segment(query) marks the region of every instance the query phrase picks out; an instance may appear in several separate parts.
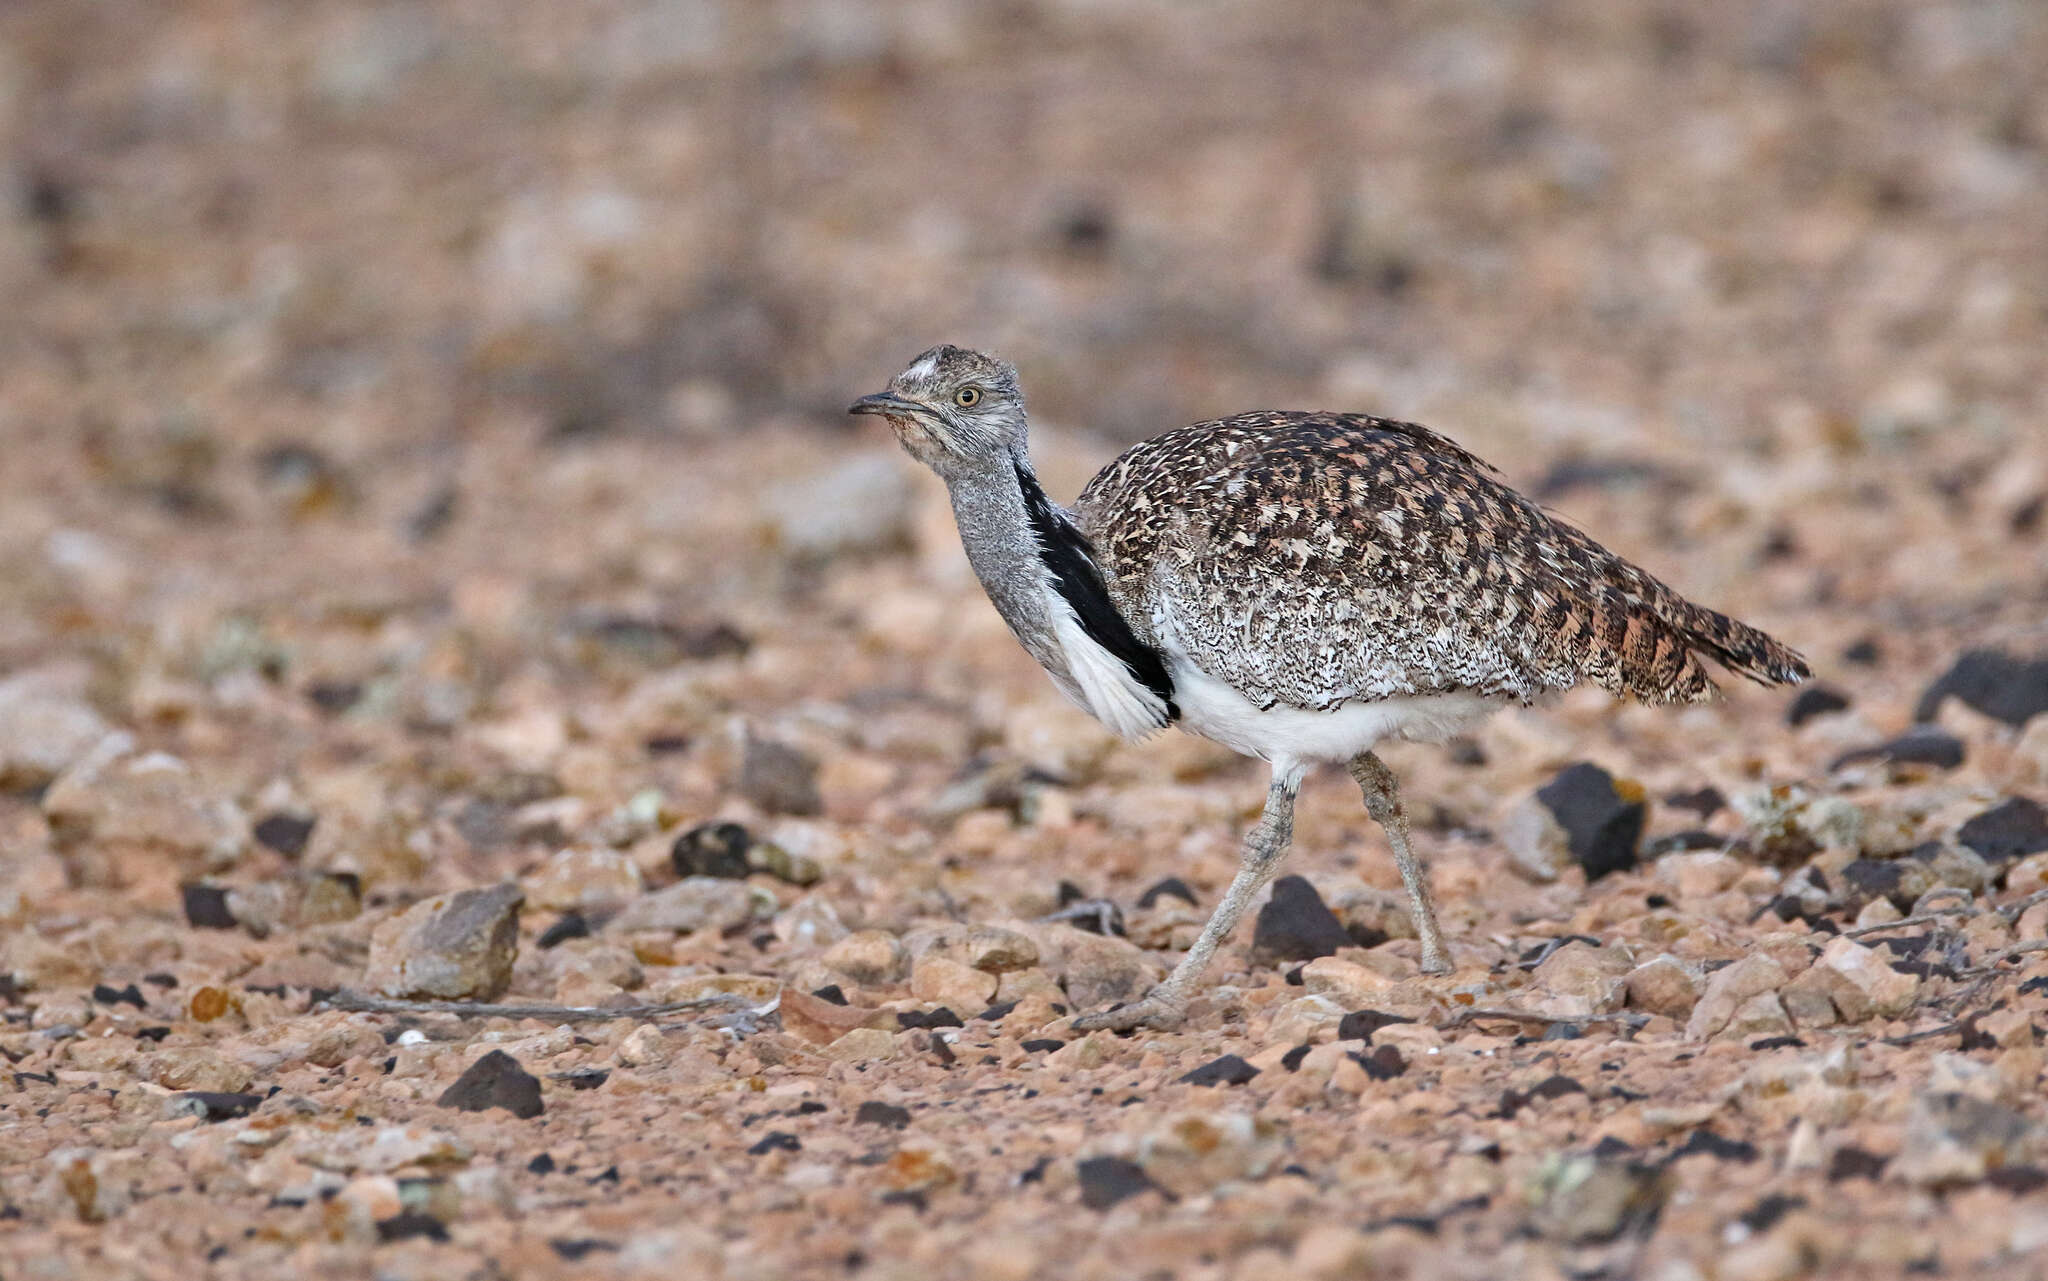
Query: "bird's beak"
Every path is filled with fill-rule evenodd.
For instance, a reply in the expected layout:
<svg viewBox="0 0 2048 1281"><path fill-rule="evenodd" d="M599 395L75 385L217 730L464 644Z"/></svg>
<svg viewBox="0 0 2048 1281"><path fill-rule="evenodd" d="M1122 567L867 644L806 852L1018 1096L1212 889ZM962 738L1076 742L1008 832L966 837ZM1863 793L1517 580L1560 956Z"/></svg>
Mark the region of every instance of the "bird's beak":
<svg viewBox="0 0 2048 1281"><path fill-rule="evenodd" d="M850 406L848 412L857 415L867 414L895 418L915 418L927 413L925 407L891 392L883 392L862 397Z"/></svg>

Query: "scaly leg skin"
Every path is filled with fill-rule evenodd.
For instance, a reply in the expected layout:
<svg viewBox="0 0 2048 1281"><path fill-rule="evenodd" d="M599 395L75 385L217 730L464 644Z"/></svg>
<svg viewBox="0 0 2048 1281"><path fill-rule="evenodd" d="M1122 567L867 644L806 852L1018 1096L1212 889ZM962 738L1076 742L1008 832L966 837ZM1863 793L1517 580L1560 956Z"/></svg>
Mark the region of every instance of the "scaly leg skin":
<svg viewBox="0 0 2048 1281"><path fill-rule="evenodd" d="M1188 996L1221 943L1227 938L1255 895L1275 877L1291 842L1294 804L1302 773L1300 765L1276 762L1261 820L1245 837L1239 870L1194 945L1168 978L1138 1002L1078 1017L1072 1027L1082 1031L1108 1030L1123 1031L1145 1026L1167 1031L1179 1025L1185 1015Z"/></svg>
<svg viewBox="0 0 2048 1281"><path fill-rule="evenodd" d="M1424 974L1441 975L1453 971L1438 925L1427 870L1410 846L1408 821L1395 776L1375 754L1369 751L1352 760L1348 769L1361 789L1368 812L1386 834L1411 903L1411 913L1422 947L1421 969Z"/></svg>

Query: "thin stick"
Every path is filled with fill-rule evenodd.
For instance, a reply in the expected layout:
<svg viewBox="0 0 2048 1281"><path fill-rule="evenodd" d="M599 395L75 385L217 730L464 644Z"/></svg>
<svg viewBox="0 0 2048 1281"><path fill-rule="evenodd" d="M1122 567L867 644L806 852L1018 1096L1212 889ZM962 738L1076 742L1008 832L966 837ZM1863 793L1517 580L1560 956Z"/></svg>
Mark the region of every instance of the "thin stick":
<svg viewBox="0 0 2048 1281"><path fill-rule="evenodd" d="M2015 922L2029 908L2037 904L2048 900L2048 889L2033 892L2013 903L2001 907L1996 910L2009 922Z"/></svg>
<svg viewBox="0 0 2048 1281"><path fill-rule="evenodd" d="M1838 937L1853 938L1880 932L1924 925L1942 923L1951 917L1971 914L1972 908L1960 907L1942 908L1918 915L1906 917L1899 920L1843 930Z"/></svg>
<svg viewBox="0 0 2048 1281"><path fill-rule="evenodd" d="M335 1010L381 1014L448 1015L465 1018L537 1019L553 1022L601 1021L627 1019L644 1020L682 1012L720 1009L737 1011L755 1009L752 1003L736 995L723 993L682 1001L619 1007L582 1007L541 1004L498 1004L456 1001L387 1000L341 988L328 997L323 1004Z"/></svg>
<svg viewBox="0 0 2048 1281"><path fill-rule="evenodd" d="M1568 1016L1551 1016L1532 1012L1497 1009L1467 1009L1457 1011L1441 1026L1449 1028L1484 1019L1494 1019L1534 1025L1549 1026L1567 1024L1614 1023L1634 1029L1647 1021L1646 1016L1630 1012Z"/></svg>

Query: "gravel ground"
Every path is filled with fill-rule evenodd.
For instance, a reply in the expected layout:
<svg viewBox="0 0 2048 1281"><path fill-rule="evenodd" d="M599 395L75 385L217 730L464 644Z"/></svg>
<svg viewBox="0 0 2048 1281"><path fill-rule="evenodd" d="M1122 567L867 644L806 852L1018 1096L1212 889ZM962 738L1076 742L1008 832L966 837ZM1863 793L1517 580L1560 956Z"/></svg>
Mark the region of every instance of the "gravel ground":
<svg viewBox="0 0 2048 1281"><path fill-rule="evenodd" d="M2048 11L2028 1L1220 5L708 3L95 5L18 0L0 28L0 859L0 1277L594 1276L1760 1278L2048 1275L2048 1123L2038 1016L2048 996L2048 93ZM1072 1014L1140 993L1195 935L1263 798L1261 769L1185 736L1125 747L1058 701L968 576L939 487L844 406L938 340L997 348L1023 366L1048 487L1064 499L1123 443L1194 418L1261 405L1366 409L1437 425L1617 550L1806 651L1818 682L1685 710L1620 707L1590 690L1503 716L1451 748L1395 748L1458 971L1425 981L1385 847L1341 772L1305 785L1290 872L1176 1033L1077 1036Z"/></svg>

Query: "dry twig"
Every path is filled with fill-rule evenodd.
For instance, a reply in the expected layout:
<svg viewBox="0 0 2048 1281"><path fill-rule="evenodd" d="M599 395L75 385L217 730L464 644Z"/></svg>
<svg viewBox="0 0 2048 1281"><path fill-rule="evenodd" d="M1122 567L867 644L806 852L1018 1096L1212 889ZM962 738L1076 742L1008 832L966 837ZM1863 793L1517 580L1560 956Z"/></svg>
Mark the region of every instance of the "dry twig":
<svg viewBox="0 0 2048 1281"><path fill-rule="evenodd" d="M387 1014L447 1015L465 1018L537 1019L553 1022L574 1022L631 1019L645 1020L678 1013L718 1009L727 1011L754 1010L753 1003L737 995L722 993L689 1000L618 1007L582 1007L545 1004L498 1004L458 1001L430 1001L386 999L341 988L323 1002L327 1007L343 1011Z"/></svg>

